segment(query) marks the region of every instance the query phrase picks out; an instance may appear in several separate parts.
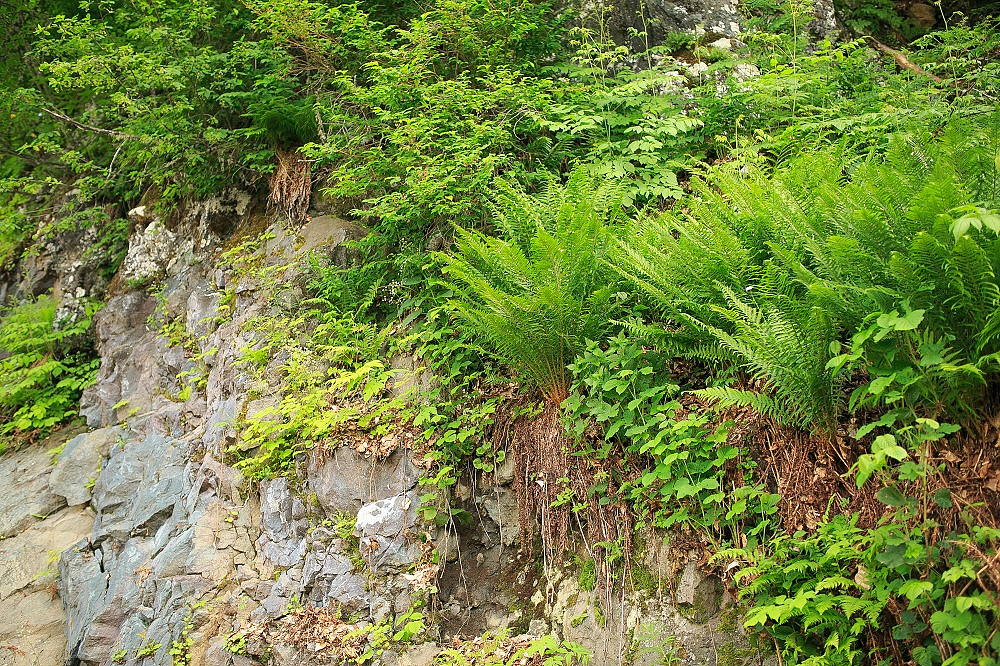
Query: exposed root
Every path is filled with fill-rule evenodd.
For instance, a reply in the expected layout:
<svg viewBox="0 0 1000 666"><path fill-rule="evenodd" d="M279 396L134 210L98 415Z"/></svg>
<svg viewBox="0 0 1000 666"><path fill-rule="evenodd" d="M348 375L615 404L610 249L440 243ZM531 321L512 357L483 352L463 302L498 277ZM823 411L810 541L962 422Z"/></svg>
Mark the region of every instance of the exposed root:
<svg viewBox="0 0 1000 666"><path fill-rule="evenodd" d="M633 520L632 513L622 501L612 501L602 505L599 497L617 498L617 489L611 473L612 468L621 469L625 461L618 459L597 460L591 457L576 457L572 455L573 441L567 436L558 407L548 405L537 417L520 419L509 426L511 450L515 466L515 489L519 510L519 523L522 548L531 552L536 519L541 523L541 540L545 562L549 565L561 563L570 546L570 536L573 529L579 529L589 555L595 560L598 589L611 592L612 564L616 559L626 572L630 570ZM599 496L592 496L592 489L600 483L608 486Z"/></svg>
<svg viewBox="0 0 1000 666"><path fill-rule="evenodd" d="M512 430L512 452L514 456L515 490L519 511L519 523L522 547L531 551L536 516L540 516L543 551L546 563L560 561L569 544L569 519L572 501L556 502L569 486L571 459L568 454L570 442L562 426L558 407L547 405L538 417L522 419L515 423Z"/></svg>
<svg viewBox="0 0 1000 666"><path fill-rule="evenodd" d="M297 150L285 150L277 149L275 153L278 165L269 180L270 192L268 198L269 205L288 217L292 221L297 223L303 221L310 202L311 186L312 182L310 165Z"/></svg>

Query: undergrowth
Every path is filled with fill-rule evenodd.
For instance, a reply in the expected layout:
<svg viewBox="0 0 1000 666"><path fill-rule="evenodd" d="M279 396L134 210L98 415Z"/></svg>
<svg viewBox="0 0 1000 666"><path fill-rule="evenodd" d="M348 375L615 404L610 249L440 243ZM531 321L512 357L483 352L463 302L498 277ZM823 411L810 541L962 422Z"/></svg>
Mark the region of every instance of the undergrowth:
<svg viewBox="0 0 1000 666"><path fill-rule="evenodd" d="M7 309L0 319L0 349L6 354L0 361L0 434L17 440L44 434L76 414L82 390L94 382L99 362L90 346L88 335L96 304L86 304L82 311L64 319L57 319L57 303L50 296L42 296Z"/></svg>

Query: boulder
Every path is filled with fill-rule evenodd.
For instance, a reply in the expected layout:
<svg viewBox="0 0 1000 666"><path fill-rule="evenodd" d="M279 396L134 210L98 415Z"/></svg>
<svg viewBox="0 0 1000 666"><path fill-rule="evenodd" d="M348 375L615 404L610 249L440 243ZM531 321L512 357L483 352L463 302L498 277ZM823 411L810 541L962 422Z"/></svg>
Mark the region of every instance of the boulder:
<svg viewBox="0 0 1000 666"><path fill-rule="evenodd" d="M416 493L409 492L404 494L367 504L358 512L354 532L355 536L360 537L360 551L373 571L386 572L401 571L418 560L421 551L414 541L413 528L416 522L419 497Z"/></svg>
<svg viewBox="0 0 1000 666"><path fill-rule="evenodd" d="M403 494L414 488L420 476L420 470L413 464L410 451L403 448L398 449L383 461L377 462L358 453L350 447L342 446L335 449L329 454L314 453L310 458L308 470L308 486L315 493L319 503L331 516L340 513L355 513L364 504Z"/></svg>

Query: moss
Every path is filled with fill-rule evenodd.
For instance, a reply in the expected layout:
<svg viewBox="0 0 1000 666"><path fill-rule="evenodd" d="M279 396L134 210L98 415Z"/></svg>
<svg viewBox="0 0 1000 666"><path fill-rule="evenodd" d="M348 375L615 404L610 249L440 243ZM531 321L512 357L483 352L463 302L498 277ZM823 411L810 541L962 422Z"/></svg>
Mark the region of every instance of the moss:
<svg viewBox="0 0 1000 666"><path fill-rule="evenodd" d="M589 614L585 613L572 619L571 624L571 628L576 628L580 626L589 616Z"/></svg>
<svg viewBox="0 0 1000 666"><path fill-rule="evenodd" d="M739 613L735 607L731 607L722 611L719 622L718 628L719 632L731 634L736 632L739 625Z"/></svg>
<svg viewBox="0 0 1000 666"><path fill-rule="evenodd" d="M632 666L640 656L639 643L636 639L635 634L635 628L630 628L625 641L625 647L622 653L621 662L621 666Z"/></svg>
<svg viewBox="0 0 1000 666"><path fill-rule="evenodd" d="M516 597L508 609L509 615L517 618L509 626L509 630L515 635L527 633L533 614L533 609L531 605L524 600Z"/></svg>
<svg viewBox="0 0 1000 666"><path fill-rule="evenodd" d="M607 619L603 613L601 609L599 604L595 604L594 611L595 620L601 628L605 628L607 624Z"/></svg>
<svg viewBox="0 0 1000 666"><path fill-rule="evenodd" d="M636 591L645 591L650 593L654 593L659 589L660 583L658 576L653 572L638 563L638 557L635 562L632 564L631 575L633 586Z"/></svg>
<svg viewBox="0 0 1000 666"><path fill-rule="evenodd" d="M717 647L716 651L717 655L717 662L718 666L742 666L750 662L758 655L758 651L752 648L738 648L734 642L727 642Z"/></svg>
<svg viewBox="0 0 1000 666"><path fill-rule="evenodd" d="M595 589L597 580L596 573L596 562L592 559L588 559L582 563L578 577L578 583L581 590L590 592Z"/></svg>

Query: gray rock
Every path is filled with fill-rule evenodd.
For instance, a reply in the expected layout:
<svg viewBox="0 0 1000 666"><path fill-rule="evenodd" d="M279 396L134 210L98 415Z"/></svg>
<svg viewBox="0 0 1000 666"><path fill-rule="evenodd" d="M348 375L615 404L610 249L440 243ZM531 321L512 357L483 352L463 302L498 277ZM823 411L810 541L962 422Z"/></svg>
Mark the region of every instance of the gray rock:
<svg viewBox="0 0 1000 666"><path fill-rule="evenodd" d="M279 404L279 399L275 397L268 397L250 401L246 407L246 419L249 421L280 421L282 417L275 411Z"/></svg>
<svg viewBox="0 0 1000 666"><path fill-rule="evenodd" d="M103 460L108 454L112 445L122 433L121 429L113 427L98 430L80 435L67 442L56 464L49 477L49 486L52 493L64 497L70 506L74 506L88 503L91 498L90 486L95 483Z"/></svg>
<svg viewBox="0 0 1000 666"><path fill-rule="evenodd" d="M330 582L329 586L325 591L323 599L317 605L331 605L338 604L347 611L353 613L368 607L370 603L370 595L366 590L366 580L359 574L352 573L338 576Z"/></svg>
<svg viewBox="0 0 1000 666"><path fill-rule="evenodd" d="M101 363L96 382L82 393L80 412L91 427L101 427L115 424L128 413L143 414L153 410L153 405L163 400L162 393L164 387L172 386L181 367L171 367L166 362L169 350L167 343L158 333L147 329L146 322L156 309L156 300L140 290L112 297L94 317L97 348L101 356Z"/></svg>
<svg viewBox="0 0 1000 666"><path fill-rule="evenodd" d="M238 401L234 396L223 399L217 398L210 403L206 422L206 431L203 439L207 450L215 456L220 456L237 440L234 425L238 415ZM214 368L210 376L209 394L218 396L220 393L218 385L221 371ZM215 379L215 387L212 383L211 379ZM222 367L217 362L216 367Z"/></svg>
<svg viewBox="0 0 1000 666"><path fill-rule="evenodd" d="M245 497L247 490L247 482L241 473L235 469L218 461L209 454L205 454L195 474L195 478L187 498L188 513L192 513L199 498L203 493L208 492L220 498L229 500L238 505L245 505Z"/></svg>
<svg viewBox="0 0 1000 666"><path fill-rule="evenodd" d="M184 443L158 434L151 434L141 440L131 440L122 445L112 447L111 455L93 488L93 503L98 512L98 519L94 531L94 540L99 541L109 536L123 542L134 532L152 535L172 514L174 506L184 494Z"/></svg>
<svg viewBox="0 0 1000 666"><path fill-rule="evenodd" d="M354 534L360 538L360 551L373 570L387 572L400 570L417 561L420 554L419 547L413 541L412 529L416 522L419 497L416 493L410 492L365 505L359 512L356 520Z"/></svg>
<svg viewBox="0 0 1000 666"><path fill-rule="evenodd" d="M496 491L484 497L482 503L489 516L498 527L501 541L506 546L512 546L519 540L520 536L517 501L513 493L509 490L498 488Z"/></svg>
<svg viewBox="0 0 1000 666"><path fill-rule="evenodd" d="M691 619L700 623L708 620L719 612L724 589L720 581L714 576L708 575L701 571L694 562L687 562L677 587L676 598L678 604L689 609Z"/></svg>
<svg viewBox="0 0 1000 666"><path fill-rule="evenodd" d="M89 540L83 540L73 548L63 552L59 560L60 584L60 593L66 613L65 633L70 658L79 658L80 647L87 632L93 624L93 618L105 609L104 594L107 588L108 576L102 569L103 552L99 549L91 549Z"/></svg>
<svg viewBox="0 0 1000 666"><path fill-rule="evenodd" d="M303 517L295 517L295 513L301 514L302 510L296 511L296 503L288 487L288 479L282 477L261 483L261 517L263 532L257 542L257 550L276 567L289 567L301 562L306 552L306 545L305 535L308 529L308 521Z"/></svg>
<svg viewBox="0 0 1000 666"><path fill-rule="evenodd" d="M738 63L733 70L733 76L736 80L741 82L760 76L760 70L754 65L747 63Z"/></svg>
<svg viewBox="0 0 1000 666"><path fill-rule="evenodd" d="M414 488L420 476L420 470L413 465L410 452L405 449L399 449L382 462L377 463L359 454L351 448L342 446L335 449L327 457L315 452L310 458L308 472L309 487L316 493L319 503L331 515L344 512L353 514L364 504L406 493Z"/></svg>
<svg viewBox="0 0 1000 666"><path fill-rule="evenodd" d="M194 548L195 527L189 527L177 536L170 539L159 553L150 561L150 569L157 578L164 578L182 575L187 573L187 564L192 555Z"/></svg>
<svg viewBox="0 0 1000 666"><path fill-rule="evenodd" d="M17 451L0 459L0 538L14 535L66 505L65 499L50 492L48 476L51 458L44 447L36 446Z"/></svg>
<svg viewBox="0 0 1000 666"><path fill-rule="evenodd" d="M327 606L339 604L351 613L368 605L369 596L365 589L365 580L355 572L351 559L343 551L344 543L327 530L320 528L313 532L313 540L309 551L304 560L300 585L302 590L309 590L308 599L318 606Z"/></svg>
<svg viewBox="0 0 1000 666"><path fill-rule="evenodd" d="M435 657L440 653L442 648L434 642L428 642L410 648L404 651L396 662L397 666L431 666L434 662Z"/></svg>
<svg viewBox="0 0 1000 666"><path fill-rule="evenodd" d="M669 34L680 32L697 33L702 32L717 36L734 37L742 33L742 19L735 0L684 0L680 2L672 0L650 0L640 4L640 0L626 0L615 4L611 11L604 10L603 19L607 32L617 44L629 46L634 54L645 51L648 46L661 45ZM600 9L592 5L591 9L583 8L584 21L595 25L601 18Z"/></svg>
<svg viewBox="0 0 1000 666"><path fill-rule="evenodd" d="M186 329L192 334L196 341L205 340L215 327L215 319L218 315L218 308L220 297L218 293L210 287L207 281L202 281L190 291L186 304L185 318L186 322ZM203 351L207 348L202 346Z"/></svg>
<svg viewBox="0 0 1000 666"><path fill-rule="evenodd" d="M513 482L515 474L514 456L505 456L504 460L495 468L495 479L497 484L503 486L509 485Z"/></svg>
<svg viewBox="0 0 1000 666"><path fill-rule="evenodd" d="M837 40L845 31L838 18L833 0L815 0L812 5L812 19L808 26L809 33L815 40L826 39ZM911 9L916 5L911 5Z"/></svg>

